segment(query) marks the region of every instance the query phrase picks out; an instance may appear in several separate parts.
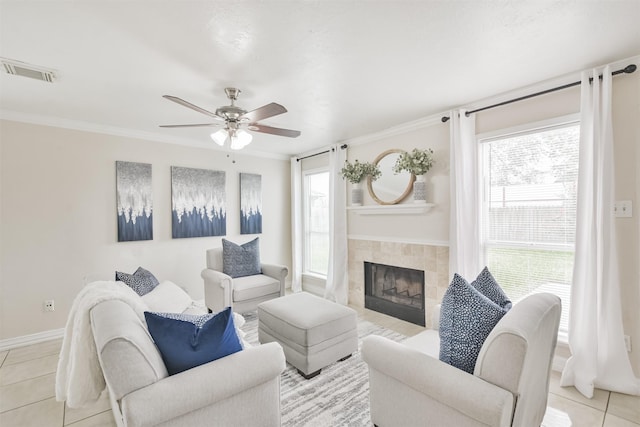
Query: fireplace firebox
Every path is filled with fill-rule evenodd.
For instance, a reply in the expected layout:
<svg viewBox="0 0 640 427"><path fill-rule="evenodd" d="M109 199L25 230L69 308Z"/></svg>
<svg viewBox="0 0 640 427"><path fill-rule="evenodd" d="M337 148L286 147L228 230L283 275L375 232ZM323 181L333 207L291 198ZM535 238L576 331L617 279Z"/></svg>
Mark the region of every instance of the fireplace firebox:
<svg viewBox="0 0 640 427"><path fill-rule="evenodd" d="M365 286L365 308L380 312L425 327L425 286L424 271L369 262L364 262Z"/></svg>

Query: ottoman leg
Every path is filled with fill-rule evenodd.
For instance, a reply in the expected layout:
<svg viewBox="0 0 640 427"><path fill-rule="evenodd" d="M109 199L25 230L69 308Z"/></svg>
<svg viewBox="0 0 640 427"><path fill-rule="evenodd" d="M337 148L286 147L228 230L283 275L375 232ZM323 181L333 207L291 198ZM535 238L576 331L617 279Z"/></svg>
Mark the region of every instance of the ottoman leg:
<svg viewBox="0 0 640 427"><path fill-rule="evenodd" d="M350 358L351 356L352 358L352 354L350 354L338 360L340 362L344 361Z"/></svg>
<svg viewBox="0 0 640 427"><path fill-rule="evenodd" d="M307 380L311 379L315 377L321 373L321 369L316 371L309 374L305 374L299 369L298 368L297 372Z"/></svg>

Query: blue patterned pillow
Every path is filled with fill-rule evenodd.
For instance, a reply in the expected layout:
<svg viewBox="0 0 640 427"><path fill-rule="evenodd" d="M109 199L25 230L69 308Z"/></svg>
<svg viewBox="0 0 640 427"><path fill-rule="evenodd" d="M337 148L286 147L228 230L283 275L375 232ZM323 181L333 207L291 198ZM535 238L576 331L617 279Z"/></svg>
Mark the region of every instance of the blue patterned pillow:
<svg viewBox="0 0 640 427"><path fill-rule="evenodd" d="M139 267L133 274L129 274L116 271L114 280L123 282L132 288L138 295L142 296L153 290L159 283L159 282L153 274L147 270L141 267Z"/></svg>
<svg viewBox="0 0 640 427"><path fill-rule="evenodd" d="M170 376L232 354L242 350L241 344L235 329L231 308L227 307L226 309L216 314L200 315L188 315L172 313L160 313L144 312L148 329L161 354Z"/></svg>
<svg viewBox="0 0 640 427"><path fill-rule="evenodd" d="M485 266L474 282L471 283L472 286L492 301L508 311L512 307L512 303L499 285L486 266Z"/></svg>
<svg viewBox="0 0 640 427"><path fill-rule="evenodd" d="M242 245L238 245L225 239L222 239L223 253L223 272L233 278L261 274L261 267L259 249L259 237Z"/></svg>
<svg viewBox="0 0 640 427"><path fill-rule="evenodd" d="M439 335L440 335L440 360L467 372L473 373L479 352L486 338L494 327L508 310L500 306L484 295L458 274L454 274L454 277L442 300Z"/></svg>

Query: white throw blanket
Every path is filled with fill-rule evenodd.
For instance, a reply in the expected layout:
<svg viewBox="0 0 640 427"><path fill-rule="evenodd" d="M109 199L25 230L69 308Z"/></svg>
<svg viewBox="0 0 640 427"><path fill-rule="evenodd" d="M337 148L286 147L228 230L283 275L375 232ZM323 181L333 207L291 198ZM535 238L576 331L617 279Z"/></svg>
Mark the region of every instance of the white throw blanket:
<svg viewBox="0 0 640 427"><path fill-rule="evenodd" d="M148 309L139 295L123 282L106 281L92 282L84 287L75 298L66 324L62 347L59 358L56 379L56 400L65 402L71 408L77 408L96 401L104 390L106 385L100 365L90 322L90 310L96 305L101 302L114 299L123 301L131 306L140 318L144 322L144 311Z"/></svg>

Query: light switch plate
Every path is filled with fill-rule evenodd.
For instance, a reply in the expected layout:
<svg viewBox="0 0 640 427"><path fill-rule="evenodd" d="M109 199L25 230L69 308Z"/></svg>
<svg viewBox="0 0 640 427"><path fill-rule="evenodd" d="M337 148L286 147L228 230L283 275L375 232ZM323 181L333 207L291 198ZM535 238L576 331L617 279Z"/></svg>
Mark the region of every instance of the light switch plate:
<svg viewBox="0 0 640 427"><path fill-rule="evenodd" d="M632 217L632 201L628 200L623 200L625 201L616 201L614 205L614 213L616 217L628 217L628 218Z"/></svg>

